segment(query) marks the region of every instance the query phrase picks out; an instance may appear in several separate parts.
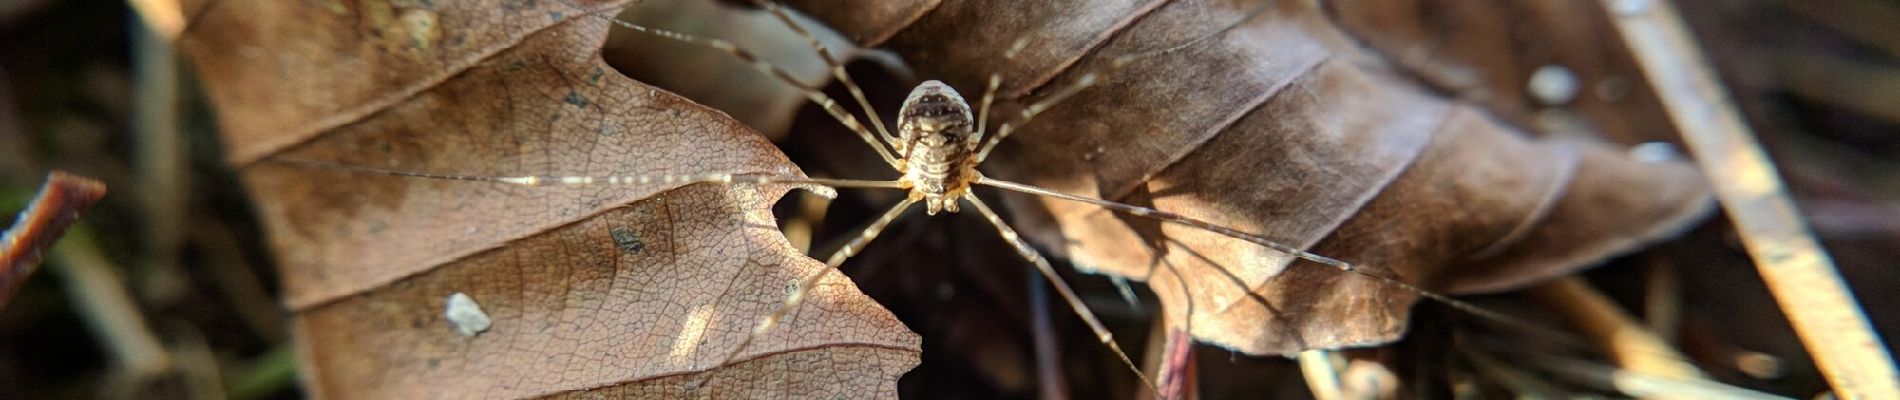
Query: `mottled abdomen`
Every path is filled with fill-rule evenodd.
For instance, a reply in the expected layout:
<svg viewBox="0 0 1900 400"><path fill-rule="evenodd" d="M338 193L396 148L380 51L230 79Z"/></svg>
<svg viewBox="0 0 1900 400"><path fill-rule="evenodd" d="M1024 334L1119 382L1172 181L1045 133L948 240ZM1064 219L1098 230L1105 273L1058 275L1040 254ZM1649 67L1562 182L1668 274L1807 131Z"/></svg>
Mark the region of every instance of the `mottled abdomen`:
<svg viewBox="0 0 1900 400"><path fill-rule="evenodd" d="M898 111L898 127L900 138L904 143L903 156L907 163L904 179L913 183L913 193L924 198L929 213L934 214L940 210L957 211L956 197L961 195L975 177L970 161L980 140L969 105L956 90L941 82L933 80L925 82L914 89Z"/></svg>

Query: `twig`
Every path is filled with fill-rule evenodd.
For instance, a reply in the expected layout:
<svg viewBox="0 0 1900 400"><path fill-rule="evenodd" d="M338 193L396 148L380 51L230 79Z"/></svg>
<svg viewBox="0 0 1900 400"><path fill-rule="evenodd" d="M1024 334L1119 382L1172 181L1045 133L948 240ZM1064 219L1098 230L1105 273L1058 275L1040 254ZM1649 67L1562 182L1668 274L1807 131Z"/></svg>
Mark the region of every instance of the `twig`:
<svg viewBox="0 0 1900 400"><path fill-rule="evenodd" d="M168 41L175 41L185 27L185 21L181 4L176 0L126 0L137 14L152 31Z"/></svg>
<svg viewBox="0 0 1900 400"><path fill-rule="evenodd" d="M1892 22L1900 19L1900 8L1887 1L1859 0L1783 0L1774 2L1815 23L1834 30L1860 43L1877 48L1892 57L1900 57L1900 37L1893 34Z"/></svg>
<svg viewBox="0 0 1900 400"><path fill-rule="evenodd" d="M136 144L134 153L136 193L144 219L141 232L142 256L134 266L144 273L143 293L158 304L168 304L184 294L189 281L178 263L186 239L190 177L186 168L190 155L182 127L179 60L172 42L177 32L165 32L177 28L154 25L162 22L146 17L144 29L135 29L133 45L134 81L135 86L131 120ZM177 4L170 4L169 8L176 12Z"/></svg>
<svg viewBox="0 0 1900 400"><path fill-rule="evenodd" d="M1644 321L1653 333L1666 343L1675 343L1680 336L1681 314L1681 273L1676 265L1659 257L1649 256L1641 258L1645 266Z"/></svg>
<svg viewBox="0 0 1900 400"><path fill-rule="evenodd" d="M0 307L4 307L15 291L37 268L45 252L77 219L79 215L88 209L105 194L105 186L97 181L55 170L49 174L39 193L24 211L19 214L11 228L0 239L0 263L5 269L0 271Z"/></svg>
<svg viewBox="0 0 1900 400"><path fill-rule="evenodd" d="M1782 397L1702 379L1682 379L1658 376L1581 361L1541 355L1526 354L1521 356L1522 361L1551 372L1558 376L1614 390L1633 397L1660 398L1726 399L1786 399Z"/></svg>
<svg viewBox="0 0 1900 400"><path fill-rule="evenodd" d="M1296 357L1305 380L1314 398L1318 400L1339 400L1344 398L1338 373L1339 367L1336 355L1333 351L1321 349L1305 350Z"/></svg>
<svg viewBox="0 0 1900 400"><path fill-rule="evenodd" d="M135 383L164 372L171 368L170 356L150 330L114 265L104 257L93 238L83 226L73 231L73 236L52 248L54 272L61 277L69 297L94 333L111 353L121 370Z"/></svg>
<svg viewBox="0 0 1900 400"><path fill-rule="evenodd" d="M1460 345L1459 351L1472 366L1477 373L1489 378L1520 398L1542 399L1573 398L1579 397L1534 376L1527 371L1521 370L1518 365L1513 365L1497 359L1491 355L1480 350Z"/></svg>
<svg viewBox="0 0 1900 400"><path fill-rule="evenodd" d="M1032 319L1032 336L1040 398L1045 399L1061 399L1070 397L1061 365L1061 355L1048 302L1047 284L1039 274L1032 270L1028 272L1026 280Z"/></svg>
<svg viewBox="0 0 1900 400"><path fill-rule="evenodd" d="M1866 114L1893 123L1900 123L1900 106L1891 100L1900 93L1900 68L1846 58L1812 50L1781 50L1771 53L1774 63L1781 70L1788 88L1796 96Z"/></svg>
<svg viewBox="0 0 1900 400"><path fill-rule="evenodd" d="M1703 170L1709 173L1717 194L1766 283L1837 394L1850 398L1900 398L1900 381L1891 356L1874 331L1835 268L1801 220L1772 165L1716 79L1701 50L1694 43L1672 3L1653 0L1602 0L1619 32L1633 52Z"/></svg>
<svg viewBox="0 0 1900 400"><path fill-rule="evenodd" d="M1678 379L1702 378L1703 374L1682 355L1650 331L1606 296L1592 288L1579 277L1566 277L1535 288L1530 292L1542 302L1558 310L1573 321L1573 325L1598 343L1621 367L1638 373Z"/></svg>

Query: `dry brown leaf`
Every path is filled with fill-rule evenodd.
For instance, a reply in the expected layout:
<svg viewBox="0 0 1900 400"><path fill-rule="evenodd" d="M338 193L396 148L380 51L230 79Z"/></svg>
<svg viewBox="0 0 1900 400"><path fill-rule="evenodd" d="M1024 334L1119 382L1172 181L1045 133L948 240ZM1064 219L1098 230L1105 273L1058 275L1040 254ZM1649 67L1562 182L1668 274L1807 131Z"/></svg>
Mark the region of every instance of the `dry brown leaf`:
<svg viewBox="0 0 1900 400"><path fill-rule="evenodd" d="M191 55L217 107L229 150L254 195L280 263L308 388L316 397L365 398L582 396L628 394L758 397L769 394L811 397L894 396L896 377L917 363L918 338L839 275L821 282L807 302L730 366L714 372L710 387L686 392L694 372L711 367L784 298L786 284L823 266L795 251L775 229L769 208L788 188L739 186L521 187L317 170L260 162L265 159L314 160L397 170L474 175L649 175L703 173L798 173L765 139L722 114L618 75L597 57L608 24L553 1L467 1L419 2L194 2L183 6L194 19L181 44ZM493 323L472 336L459 335L444 310L452 293L466 293Z"/></svg>
<svg viewBox="0 0 1900 400"><path fill-rule="evenodd" d="M1531 139L1473 106L1438 98L1390 72L1378 56L1365 54L1321 11L1304 2L1286 1L1223 36L1129 66L1044 116L1008 143L986 167L993 175L1063 191L1153 206L1253 232L1357 264L1367 271L1450 293L1499 292L1567 273L1670 235L1708 213L1710 196L1699 175L1685 162L1641 162L1608 145ZM1017 197L1015 220L1087 269L1146 280L1163 301L1172 322L1185 325L1201 340L1256 354L1295 352L1307 348L1371 345L1391 341L1403 332L1415 294L1376 281L1310 265L1288 266L1289 257L1209 233L1111 214L1096 208L1052 200ZM1001 106L1000 116L1119 55L1165 48L1213 33L1241 18L1264 1L1077 1L1062 2L796 1L792 3L869 46L886 46L903 55L922 77L943 80L970 93L993 71L1002 73L1006 98L1029 94ZM1030 41L1022 56L1004 61L1004 47L1020 36Z"/></svg>
<svg viewBox="0 0 1900 400"><path fill-rule="evenodd" d="M1560 132L1566 123L1585 123L1594 136L1626 144L1675 139L1674 130L1630 54L1624 48L1600 6L1591 2L1563 1L1473 1L1453 2L1344 0L1325 4L1340 25L1357 39L1381 52L1405 73L1450 96L1482 106L1493 115L1518 125ZM1558 67L1575 80L1567 95L1554 98L1566 100L1550 105L1530 89L1538 71Z"/></svg>

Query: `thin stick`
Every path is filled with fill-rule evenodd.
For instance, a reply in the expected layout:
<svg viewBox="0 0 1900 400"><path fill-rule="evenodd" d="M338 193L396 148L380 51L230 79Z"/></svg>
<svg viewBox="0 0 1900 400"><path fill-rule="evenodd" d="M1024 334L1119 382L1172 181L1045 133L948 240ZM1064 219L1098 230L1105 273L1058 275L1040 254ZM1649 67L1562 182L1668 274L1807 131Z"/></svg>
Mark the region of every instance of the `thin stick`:
<svg viewBox="0 0 1900 400"><path fill-rule="evenodd" d="M4 306L13 293L38 267L45 253L77 220L79 215L90 209L105 193L105 186L97 181L59 171L51 172L37 195L17 217L11 227L0 235L0 269L0 295L0 306Z"/></svg>
<svg viewBox="0 0 1900 400"><path fill-rule="evenodd" d="M1673 5L1663 1L1602 0L1619 32L1636 56L1688 146L1716 189L1716 194L1735 225L1760 274L1837 394L1844 398L1900 398L1900 379L1889 351L1879 339L1831 261L1803 223L1774 168L1718 82Z"/></svg>
<svg viewBox="0 0 1900 400"><path fill-rule="evenodd" d="M1687 379L1664 377L1616 368L1585 361L1535 354L1515 355L1517 361L1552 372L1556 376L1617 391L1630 397L1656 398L1713 399L1787 400L1787 398L1703 379Z"/></svg>
<svg viewBox="0 0 1900 400"><path fill-rule="evenodd" d="M1890 57L1900 57L1900 37L1893 36L1892 21L1900 20L1900 8L1889 1L1868 0L1779 0L1770 2L1785 8L1795 14L1843 35L1861 44L1878 49Z"/></svg>
<svg viewBox="0 0 1900 400"><path fill-rule="evenodd" d="M963 196L977 211L997 229L1002 238L1009 242L1021 256L1032 262L1075 312L1090 328L1100 341L1112 351L1129 369L1135 373L1152 392L1160 393L1159 386L1147 377L1119 346L1114 340L1111 332L1099 320L1074 291L1056 272L1048 261L1033 248L993 210L972 193Z"/></svg>
<svg viewBox="0 0 1900 400"><path fill-rule="evenodd" d="M60 277L68 296L76 306L96 337L110 352L118 365L135 384L172 368L171 358L147 324L116 266L107 260L97 243L81 228L73 236L53 247L53 272Z"/></svg>
<svg viewBox="0 0 1900 400"><path fill-rule="evenodd" d="M1682 315L1681 272L1673 263L1664 260L1660 257L1648 256L1642 258L1645 267L1644 272L1643 318L1646 326L1666 343L1675 344L1680 336Z"/></svg>
<svg viewBox="0 0 1900 400"><path fill-rule="evenodd" d="M1576 398L1580 396L1558 388L1553 384L1522 369L1520 365L1503 361L1484 351L1465 345L1458 345L1457 350L1478 374L1488 378L1519 398L1534 399Z"/></svg>
<svg viewBox="0 0 1900 400"><path fill-rule="evenodd" d="M1313 349L1300 352L1296 358L1304 379L1313 396L1317 400L1339 400L1344 399L1339 377L1339 369L1335 362L1335 352L1322 349Z"/></svg>
<svg viewBox="0 0 1900 400"><path fill-rule="evenodd" d="M1032 271L1023 271L1027 276L1025 281L1027 288L1031 318L1032 347L1034 356L1039 394L1039 398L1050 400L1072 398L1061 365L1061 349L1057 341L1052 312L1049 307L1049 296L1044 276Z"/></svg>
<svg viewBox="0 0 1900 400"><path fill-rule="evenodd" d="M186 21L182 11L182 7L177 0L127 0L133 10L144 23L150 28L150 32L157 35L167 42L174 42L185 29Z"/></svg>
<svg viewBox="0 0 1900 400"><path fill-rule="evenodd" d="M906 198L862 230L859 235L829 257L825 268L815 272L802 279L794 290L774 312L763 318L747 336L717 364L700 373L702 377L695 380L691 387L696 388L701 387L710 377L711 373L731 364L759 337L767 333L777 325L781 318L802 303L811 289L824 277L838 268L845 260L855 255L881 234L884 229L906 211L918 199Z"/></svg>
<svg viewBox="0 0 1900 400"><path fill-rule="evenodd" d="M1848 58L1814 49L1778 50L1773 55L1774 66L1786 74L1785 88L1794 95L1877 117L1891 123L1900 122L1900 106L1891 101L1900 93L1900 68Z"/></svg>
<svg viewBox="0 0 1900 400"><path fill-rule="evenodd" d="M185 270L180 265L187 236L190 192L177 189L192 187L189 165L191 151L185 129L181 83L180 60L173 42L182 26L180 20L169 21L173 26L154 25L169 22L159 20L162 11L143 11L145 26L134 35L135 94L132 111L132 132L135 136L135 194L145 220L139 235L144 250L137 263L139 269L149 274L148 279L158 281L188 281ZM172 18L178 18L176 1L171 1ZM160 2L155 0L135 4Z"/></svg>
<svg viewBox="0 0 1900 400"><path fill-rule="evenodd" d="M1662 339L1650 331L1606 296L1592 288L1580 278L1572 276L1560 278L1532 289L1531 293L1546 306L1554 308L1572 321L1572 325L1594 340L1620 367L1635 372L1677 379L1703 379L1702 372Z"/></svg>

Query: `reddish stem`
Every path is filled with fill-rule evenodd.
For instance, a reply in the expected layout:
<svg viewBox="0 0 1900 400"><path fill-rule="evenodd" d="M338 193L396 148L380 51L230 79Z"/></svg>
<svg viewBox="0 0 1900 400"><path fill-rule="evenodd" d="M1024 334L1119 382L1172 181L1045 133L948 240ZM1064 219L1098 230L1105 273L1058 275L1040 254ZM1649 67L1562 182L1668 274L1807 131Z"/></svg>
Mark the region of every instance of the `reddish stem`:
<svg viewBox="0 0 1900 400"><path fill-rule="evenodd" d="M105 185L95 180L59 171L50 172L46 182L26 209L20 213L12 226L0 238L0 279L0 307L3 307L17 289L37 268L44 254L59 237L76 222L80 214L92 207L106 192Z"/></svg>

